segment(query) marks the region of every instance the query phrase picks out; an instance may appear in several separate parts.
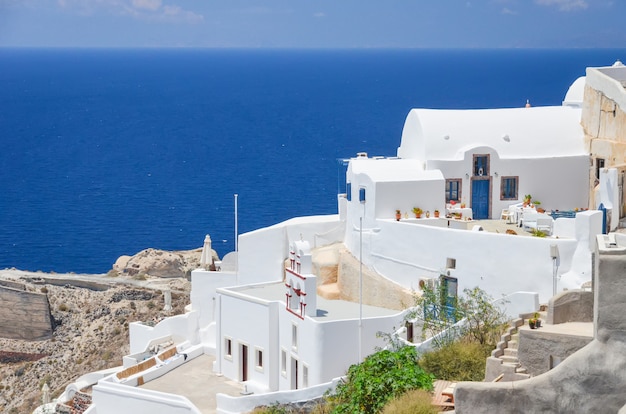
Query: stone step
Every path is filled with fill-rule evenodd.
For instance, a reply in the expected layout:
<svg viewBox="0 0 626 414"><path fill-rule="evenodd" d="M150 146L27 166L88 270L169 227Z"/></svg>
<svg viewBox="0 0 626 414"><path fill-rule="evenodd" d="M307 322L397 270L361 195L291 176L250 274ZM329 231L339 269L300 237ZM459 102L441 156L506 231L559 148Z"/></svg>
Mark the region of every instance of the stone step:
<svg viewBox="0 0 626 414"><path fill-rule="evenodd" d="M519 368L519 363L517 363L503 362L501 365L502 371L505 372L515 373L517 368Z"/></svg>
<svg viewBox="0 0 626 414"><path fill-rule="evenodd" d="M517 373L521 373L525 374L527 373L527 369L523 367L517 367L515 371Z"/></svg>
<svg viewBox="0 0 626 414"><path fill-rule="evenodd" d="M508 348L504 349L504 356L510 356L517 357L518 355L518 349L514 348Z"/></svg>
<svg viewBox="0 0 626 414"><path fill-rule="evenodd" d="M519 361L517 357L516 356L512 356L504 355L499 357L503 362L504 363L512 363L519 364Z"/></svg>
<svg viewBox="0 0 626 414"><path fill-rule="evenodd" d="M506 349L516 349L517 351L518 345L518 341L516 340L510 340L508 343L508 348Z"/></svg>

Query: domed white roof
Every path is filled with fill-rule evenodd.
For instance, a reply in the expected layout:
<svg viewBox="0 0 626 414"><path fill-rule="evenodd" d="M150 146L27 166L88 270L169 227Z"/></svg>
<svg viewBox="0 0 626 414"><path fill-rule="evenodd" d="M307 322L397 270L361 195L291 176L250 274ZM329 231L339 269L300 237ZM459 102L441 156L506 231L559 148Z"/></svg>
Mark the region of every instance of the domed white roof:
<svg viewBox="0 0 626 414"><path fill-rule="evenodd" d="M586 77L582 76L577 79L569 88L563 101L563 105L566 106L582 107L583 100L584 94L584 89L586 81Z"/></svg>
<svg viewBox="0 0 626 414"><path fill-rule="evenodd" d="M407 116L402 134L401 145L397 152L400 158L418 159L424 162L431 160L460 160L465 158L465 152L478 147L486 147L493 148L501 159L536 158L564 156L576 156L586 154L584 146L584 133L580 124L581 108L569 106L550 106L548 107L515 108L468 110L450 110L412 109Z"/></svg>

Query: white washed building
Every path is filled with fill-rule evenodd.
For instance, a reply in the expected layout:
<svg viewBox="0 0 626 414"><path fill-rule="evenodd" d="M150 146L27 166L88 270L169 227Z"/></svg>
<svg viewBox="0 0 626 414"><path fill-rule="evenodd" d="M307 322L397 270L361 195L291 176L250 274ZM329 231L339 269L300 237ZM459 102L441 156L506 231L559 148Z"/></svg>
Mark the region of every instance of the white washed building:
<svg viewBox="0 0 626 414"><path fill-rule="evenodd" d="M582 77L571 85L562 106L552 107L472 110L411 109L406 119L396 158L358 156L350 160L347 175L347 193L339 195L337 215L296 218L239 236L236 266L232 271L212 272L200 269L193 272L190 313L165 320L153 328L133 323L130 330L131 354L141 354L156 338L172 337L182 352L215 354L214 366L206 368L245 385L256 394L305 388L327 383L382 344L375 332L396 329L404 313L366 304L374 302L373 293L363 289L363 307L356 301L327 300L316 294L317 278L311 266L311 249L339 242L369 270L401 288L417 289L420 281L445 276L458 285L458 290L479 286L494 297L517 292L536 292L535 301L508 304L515 311L532 311L539 301L546 302L552 295L554 276L558 277L558 290L577 287L591 279L595 235L602 231L602 212L591 210L555 222L553 237L540 239L472 230L470 221L464 229L448 227L446 220L405 218L413 207L444 212L448 200L464 202L473 209L474 218L499 218L502 209L521 201L525 194L530 194L549 210L596 206L603 200L616 206L623 198L620 177L616 169L599 168L601 192L591 201L589 140L608 157L607 145L597 137L588 138L580 120L586 104L583 96L590 88ZM94 413L108 414L97 409L99 398L120 396L119 402L135 399L132 388L101 380L102 384L94 386ZM606 84L615 89L614 81L600 79L605 72L593 72L595 93ZM615 141L624 139L619 126L610 129ZM115 413L130 412L120 403ZM395 211L402 211L402 219L396 222ZM623 77L611 71L612 80ZM620 159L614 165L624 165L626 160ZM601 108L610 106L602 100Z"/></svg>

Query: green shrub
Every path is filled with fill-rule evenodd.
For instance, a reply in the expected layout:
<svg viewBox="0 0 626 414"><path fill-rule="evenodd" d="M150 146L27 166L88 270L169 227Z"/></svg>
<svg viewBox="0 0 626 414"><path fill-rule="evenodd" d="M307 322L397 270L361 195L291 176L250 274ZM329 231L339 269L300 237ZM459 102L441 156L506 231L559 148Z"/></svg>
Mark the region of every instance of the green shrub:
<svg viewBox="0 0 626 414"><path fill-rule="evenodd" d="M482 345L477 343L464 340L448 344L438 349L424 354L420 357L419 362L422 367L436 378L449 381L484 381L486 360L493 348L489 345Z"/></svg>
<svg viewBox="0 0 626 414"><path fill-rule="evenodd" d="M401 395L389 401L384 407L381 414L437 414L440 410L432 405L432 395L428 391L420 389L408 391Z"/></svg>
<svg viewBox="0 0 626 414"><path fill-rule="evenodd" d="M421 296L415 297L415 305L418 310L408 313L406 317L419 319L423 322L422 339L433 337L433 342L436 348L442 347L454 342L465 334L474 341L484 345L495 345L506 328L507 319L506 315L502 310L486 292L477 287L471 289L467 288L463 290L463 294L453 298L449 298L445 283L440 283L435 289L424 286ZM462 328L454 324L463 319L467 321ZM445 331L445 335L437 336Z"/></svg>
<svg viewBox="0 0 626 414"><path fill-rule="evenodd" d="M252 414L288 414L292 413L292 410L288 408L277 403L267 406L263 406L255 408L252 412Z"/></svg>
<svg viewBox="0 0 626 414"><path fill-rule="evenodd" d="M69 308L65 303L61 303L58 307L58 310L64 312L68 311L69 309Z"/></svg>
<svg viewBox="0 0 626 414"><path fill-rule="evenodd" d="M418 364L415 348L411 347L403 347L393 351L382 350L367 357L361 364L353 365L349 368L346 380L338 385L334 394L329 398L336 404L333 413L360 413L371 414L379 412L387 401L411 389L422 389L433 390L433 377L425 372Z"/></svg>

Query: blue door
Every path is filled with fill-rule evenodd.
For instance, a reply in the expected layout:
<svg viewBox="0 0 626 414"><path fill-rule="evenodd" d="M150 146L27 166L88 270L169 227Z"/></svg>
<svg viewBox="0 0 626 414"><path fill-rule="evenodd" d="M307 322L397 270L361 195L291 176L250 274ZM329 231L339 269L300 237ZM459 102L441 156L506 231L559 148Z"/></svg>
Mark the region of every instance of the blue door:
<svg viewBox="0 0 626 414"><path fill-rule="evenodd" d="M473 179L471 183L472 189L472 199L471 206L474 219L489 219L489 206L490 196L489 192L490 188L490 179Z"/></svg>

